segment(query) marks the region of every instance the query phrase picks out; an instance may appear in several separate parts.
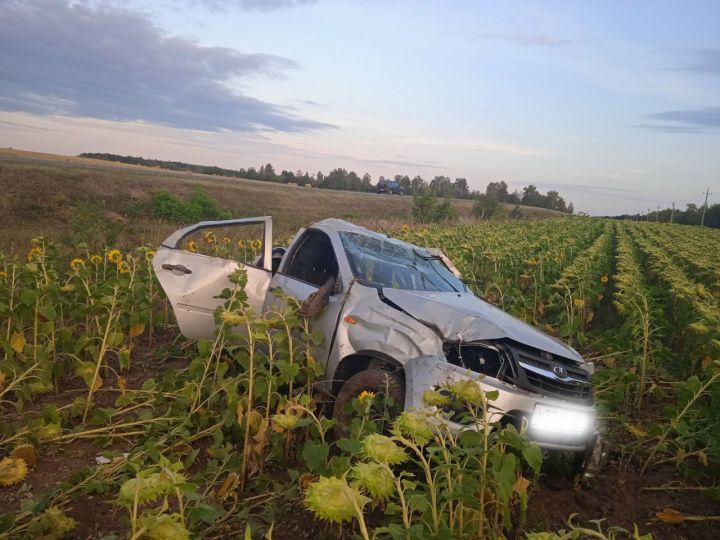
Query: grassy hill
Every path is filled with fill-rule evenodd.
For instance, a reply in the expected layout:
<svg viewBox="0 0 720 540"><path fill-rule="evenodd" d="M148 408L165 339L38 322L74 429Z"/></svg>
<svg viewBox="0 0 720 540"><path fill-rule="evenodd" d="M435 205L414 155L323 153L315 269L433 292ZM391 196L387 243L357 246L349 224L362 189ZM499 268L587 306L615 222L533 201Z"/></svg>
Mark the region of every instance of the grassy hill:
<svg viewBox="0 0 720 540"><path fill-rule="evenodd" d="M339 217L376 229L380 225L392 227L409 221L413 198L367 193L313 189L296 186L181 172L82 158L5 149L0 149L0 187L3 195L0 199L0 248L7 250L25 250L30 239L39 234L52 235L52 240L68 245L86 242L91 245L99 245L109 241L128 246L143 243L157 244L171 231L179 227L176 223L166 223L152 217L147 206L156 192L165 190L182 199L187 199L200 188L236 217L273 215L276 234L283 237L294 233L299 227L327 217ZM562 216L559 212L539 208L521 207L523 218L538 219ZM470 219L472 200L454 200L453 204L461 220Z"/></svg>

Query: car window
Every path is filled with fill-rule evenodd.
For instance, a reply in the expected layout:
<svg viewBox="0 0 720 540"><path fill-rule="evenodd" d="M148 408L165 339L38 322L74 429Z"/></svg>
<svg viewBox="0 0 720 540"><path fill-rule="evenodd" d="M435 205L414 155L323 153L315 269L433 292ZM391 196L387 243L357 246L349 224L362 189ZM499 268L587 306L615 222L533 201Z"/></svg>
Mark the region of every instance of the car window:
<svg viewBox="0 0 720 540"><path fill-rule="evenodd" d="M354 276L360 281L371 286L422 291L454 292L467 291L465 286L442 262L439 258L420 248L397 240L347 231L339 233Z"/></svg>
<svg viewBox="0 0 720 540"><path fill-rule="evenodd" d="M262 224L235 224L231 225L216 225L200 228L185 236L179 246L182 250L218 258L227 259L255 266L262 267L262 257L264 245L264 229Z"/></svg>
<svg viewBox="0 0 720 540"><path fill-rule="evenodd" d="M323 232L311 229L304 233L293 249L282 273L287 276L292 277L319 287L326 283L331 277L337 279L338 267L336 256L329 237Z"/></svg>

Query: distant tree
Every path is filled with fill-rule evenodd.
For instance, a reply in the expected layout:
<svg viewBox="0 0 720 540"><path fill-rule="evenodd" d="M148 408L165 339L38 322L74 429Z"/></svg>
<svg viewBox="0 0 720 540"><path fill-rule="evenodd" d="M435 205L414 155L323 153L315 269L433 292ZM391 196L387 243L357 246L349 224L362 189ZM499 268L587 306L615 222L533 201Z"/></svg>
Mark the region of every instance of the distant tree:
<svg viewBox="0 0 720 540"><path fill-rule="evenodd" d="M572 214L574 213L574 206L572 202L567 206L567 213Z"/></svg>
<svg viewBox="0 0 720 540"><path fill-rule="evenodd" d="M521 203L522 199L520 192L518 190L514 190L512 194L509 194L506 202L513 204L518 205Z"/></svg>
<svg viewBox="0 0 720 540"><path fill-rule="evenodd" d="M468 198L470 192L467 180L464 178L457 178L453 184L453 189L455 197L463 199Z"/></svg>
<svg viewBox="0 0 720 540"><path fill-rule="evenodd" d="M405 194L412 194L412 183L408 175L397 175L395 178L398 182L403 188Z"/></svg>
<svg viewBox="0 0 720 540"><path fill-rule="evenodd" d="M521 201L523 205L541 207L543 201L543 197L535 185L529 185L523 189L523 193Z"/></svg>
<svg viewBox="0 0 720 540"><path fill-rule="evenodd" d="M284 183L288 183L295 182L295 176L291 171L283 170L280 175L280 181Z"/></svg>
<svg viewBox="0 0 720 540"><path fill-rule="evenodd" d="M455 220L454 219L458 216L449 198L444 198L441 203L433 193L429 192L427 193L414 195L412 214L413 218L423 223L433 222L435 223Z"/></svg>
<svg viewBox="0 0 720 540"><path fill-rule="evenodd" d="M480 194L476 199L473 205L472 214L475 218L481 220L496 217L504 213L501 203L493 197L486 194Z"/></svg>
<svg viewBox="0 0 720 540"><path fill-rule="evenodd" d="M363 176L362 179L362 191L364 191L369 192L373 190L372 183L372 178L370 174L366 172Z"/></svg>
<svg viewBox="0 0 720 540"><path fill-rule="evenodd" d="M421 194L427 186L425 180L421 176L417 175L412 179L411 184L411 190L413 195Z"/></svg>
<svg viewBox="0 0 720 540"><path fill-rule="evenodd" d="M445 176L435 176L431 181L429 187L430 191L435 195L439 197L447 197L451 196L452 192L452 182L449 177Z"/></svg>
<svg viewBox="0 0 720 540"><path fill-rule="evenodd" d="M502 181L498 182L491 182L487 185L485 194L490 197L499 202L508 202L509 198L508 187L506 181Z"/></svg>
<svg viewBox="0 0 720 540"><path fill-rule="evenodd" d="M273 167L269 162L263 167L261 167L260 174L262 178L269 181L273 181L277 180L277 176Z"/></svg>

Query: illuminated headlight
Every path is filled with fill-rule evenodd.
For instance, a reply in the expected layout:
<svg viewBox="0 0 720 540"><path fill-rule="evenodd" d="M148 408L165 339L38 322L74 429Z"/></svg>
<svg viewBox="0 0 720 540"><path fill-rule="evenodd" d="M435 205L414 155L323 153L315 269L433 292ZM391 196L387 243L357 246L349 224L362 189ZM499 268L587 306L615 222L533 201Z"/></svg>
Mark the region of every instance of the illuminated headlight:
<svg viewBox="0 0 720 540"><path fill-rule="evenodd" d="M588 432L591 426L591 416L586 412L547 406L540 404L536 404L530 423L531 430L539 433L551 435L553 434L562 435L582 435Z"/></svg>

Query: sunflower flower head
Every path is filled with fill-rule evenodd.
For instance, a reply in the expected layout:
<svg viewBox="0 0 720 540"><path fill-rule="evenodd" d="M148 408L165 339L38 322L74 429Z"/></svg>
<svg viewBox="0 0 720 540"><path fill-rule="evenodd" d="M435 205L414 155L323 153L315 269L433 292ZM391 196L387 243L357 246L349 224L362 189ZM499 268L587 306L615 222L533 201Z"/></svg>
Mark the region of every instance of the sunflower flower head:
<svg viewBox="0 0 720 540"><path fill-rule="evenodd" d="M362 443L363 453L369 458L376 461L390 465L394 465L402 463L407 460L407 454L388 437L380 434L372 434L365 437Z"/></svg>
<svg viewBox="0 0 720 540"><path fill-rule="evenodd" d="M148 513L141 518L140 522L141 526L147 530L145 536L150 540L189 540L190 533L183 523L182 518L179 514L164 514L166 513L156 514Z"/></svg>
<svg viewBox="0 0 720 540"><path fill-rule="evenodd" d="M237 326L244 323L246 320L245 316L241 312L228 310L223 310L220 314L220 319L224 322L232 326Z"/></svg>
<svg viewBox="0 0 720 540"><path fill-rule="evenodd" d="M604 274L600 277L600 281L602 284L606 284L608 281L608 276Z"/></svg>
<svg viewBox="0 0 720 540"><path fill-rule="evenodd" d="M585 300L582 298L576 298L573 300L573 304L576 308L581 309L585 307Z"/></svg>
<svg viewBox="0 0 720 540"><path fill-rule="evenodd" d="M76 524L75 520L65 515L61 509L56 506L52 506L44 512L43 516L49 525L48 530L52 531L51 536L55 538L62 538L66 533L75 528Z"/></svg>
<svg viewBox="0 0 720 540"><path fill-rule="evenodd" d="M145 257L147 261L151 261L153 258L156 252L155 250L150 249L145 253Z"/></svg>
<svg viewBox="0 0 720 540"><path fill-rule="evenodd" d="M205 242L212 245L216 244L216 239L215 234L211 231L207 231L209 232L204 233L202 237Z"/></svg>
<svg viewBox="0 0 720 540"><path fill-rule="evenodd" d="M13 485L23 481L27 474L27 466L24 460L19 458L15 459L11 458L5 458L0 461L0 486L4 487Z"/></svg>
<svg viewBox="0 0 720 540"><path fill-rule="evenodd" d="M405 411L395 420L394 429L402 435L408 437L421 446L425 446L434 436L433 426L428 417L428 415L420 411Z"/></svg>
<svg viewBox="0 0 720 540"><path fill-rule="evenodd" d="M358 399L361 403L365 403L367 401L371 401L375 398L375 394L376 393L365 390L364 390L358 395Z"/></svg>
<svg viewBox="0 0 720 540"><path fill-rule="evenodd" d="M121 274L125 274L130 272L130 268L129 264L125 261L120 261L117 266L118 272Z"/></svg>
<svg viewBox="0 0 720 540"><path fill-rule="evenodd" d="M3 271L0 271L0 279L6 279L8 275L7 272Z"/></svg>
<svg viewBox="0 0 720 540"><path fill-rule="evenodd" d="M118 249L111 249L113 250L109 250L106 254L106 257L109 262L117 264L122 260L122 252Z"/></svg>
<svg viewBox="0 0 720 540"><path fill-rule="evenodd" d="M317 517L336 523L340 523L351 520L356 517L358 512L371 500L362 495L357 488L349 486L344 479L332 477L322 477L308 486L305 504Z"/></svg>
<svg viewBox="0 0 720 540"><path fill-rule="evenodd" d="M240 239L237 242L238 247L242 249L244 249L246 246L244 240Z"/></svg>
<svg viewBox="0 0 720 540"><path fill-rule="evenodd" d="M292 414L286 413L281 413L273 416L272 419L273 426L275 430L280 432L292 429L297 426L299 419L298 417Z"/></svg>
<svg viewBox="0 0 720 540"><path fill-rule="evenodd" d="M437 390L426 390L423 394L423 403L432 407L442 407L450 405L450 396L444 393Z"/></svg>
<svg viewBox="0 0 720 540"><path fill-rule="evenodd" d="M70 263L70 268L75 272L81 271L80 270L85 267L85 262L83 259L79 258L73 258Z"/></svg>
<svg viewBox="0 0 720 540"><path fill-rule="evenodd" d="M479 384L473 380L463 379L452 384L449 388L453 395L462 401L475 406L480 406L483 402L483 392Z"/></svg>
<svg viewBox="0 0 720 540"><path fill-rule="evenodd" d="M186 250L195 253L199 252L198 251L198 246L196 242L192 240L191 240L187 242Z"/></svg>
<svg viewBox="0 0 720 540"><path fill-rule="evenodd" d="M43 249L39 246L34 246L28 251L27 256L27 261L30 262L37 261L37 260L42 258L43 254Z"/></svg>
<svg viewBox="0 0 720 540"><path fill-rule="evenodd" d="M407 224L403 224L402 229L401 227L402 232L406 234L410 232L410 228Z"/></svg>
<svg viewBox="0 0 720 540"><path fill-rule="evenodd" d="M354 465L351 471L351 475L353 479L353 485L361 488L371 495L375 499L387 499L395 492L395 482L393 476L384 465L376 462L365 463L360 462Z"/></svg>
<svg viewBox="0 0 720 540"><path fill-rule="evenodd" d="M101 264L103 261L103 257L97 254L94 254L90 256L90 261L93 265L97 266Z"/></svg>

